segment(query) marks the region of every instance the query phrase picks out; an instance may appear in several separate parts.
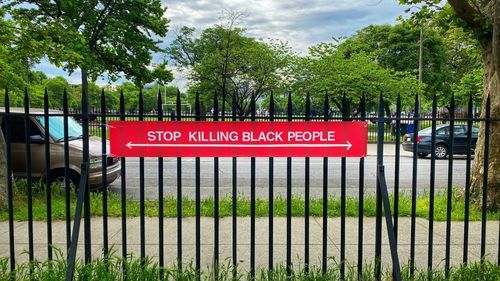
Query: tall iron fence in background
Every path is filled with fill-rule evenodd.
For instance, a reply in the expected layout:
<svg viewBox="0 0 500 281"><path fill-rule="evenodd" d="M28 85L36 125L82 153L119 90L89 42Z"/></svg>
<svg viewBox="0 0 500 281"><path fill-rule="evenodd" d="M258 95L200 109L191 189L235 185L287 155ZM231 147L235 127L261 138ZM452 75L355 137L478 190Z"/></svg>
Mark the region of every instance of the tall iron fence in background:
<svg viewBox="0 0 500 281"><path fill-rule="evenodd" d="M453 98L448 116L438 116L435 97L431 115L421 116L418 96L411 116L401 114L401 97L396 100L396 113L392 116L385 116L381 94L378 114L367 114L365 108L365 98L361 96L360 115L352 118L346 111L339 116L331 116L328 96L325 95L323 116L311 116L309 94L306 98L305 114L299 117L292 114L292 100L289 94L286 116L276 116L273 96L266 114L257 116L254 99L251 103L251 115L242 117L236 115L236 102L233 97L231 114L219 115L218 96L214 96L213 114L201 116L199 96L196 97L195 114L187 116L181 114L181 98L177 96L176 111L165 114L162 109L162 100L159 94L155 114L144 114L142 94L139 94L139 107L136 114L125 114L124 95L120 95L120 110L116 113L109 113L103 93L101 97L101 110L89 112L86 93L82 97L83 112L69 113L66 92L63 97L64 108L60 111L51 111L48 107L48 96L46 92L44 109L38 111L30 108L29 93L25 93L23 109L9 107L9 95L5 91L5 107L2 113L2 130L6 139L7 169L11 170L21 162L25 164L27 211L28 241L16 241L26 243L29 261L34 261L35 257L34 229L34 182L33 167L32 151L34 143L44 147L43 156L35 161L43 161L46 172L42 175L45 185L47 259L53 259L52 196L53 179L55 175L64 177L66 229L56 231L65 233L68 259L73 265L77 248L80 217L83 211L83 244L85 262L92 261L91 221L102 220L102 242L104 256L108 254L111 248L108 209L108 188L102 189L102 218L90 217L90 172L100 170L100 182L108 182L109 168L118 166L117 159L110 155L106 144L108 136L107 122L111 120L150 120L241 121L257 122L262 120L280 122L299 120L315 122L365 121L369 123L369 139L377 142L377 171L365 171L365 158L358 158L359 177L357 231L357 271L362 274L367 246L374 247L374 274L377 279L381 279L383 228L382 218L386 219L395 277L399 277L398 232L402 227L410 228L409 247L410 275L415 272L417 184L419 164L418 153L414 153L412 163L411 209L410 224L401 226L399 213L400 187L399 171L409 167L401 167L401 141L410 141L414 152L419 150L419 131L426 126L431 130L430 151L436 151L436 132L439 123L448 123L450 132L461 126L465 131L466 162L463 203L463 221L457 222L464 226L460 241L452 241L451 234L452 221L451 214L452 205L454 152L455 147L453 134L448 135L448 177L446 211L444 266L447 273L450 267L451 244L461 243L463 247L462 262L467 263L471 258L469 251L470 195L472 153L475 149L473 126L481 123L486 130L481 140L485 142L483 201L481 216L480 253L473 253L482 259L486 258L487 218L486 202L488 173L496 171L488 171L488 152L491 124L500 120L490 117L490 101L487 99L484 119L474 116L470 98L466 115L456 116ZM321 264L324 273L332 261L328 246L330 233L340 236L339 254L339 264L342 277L346 272L346 196L347 165L346 158L341 158L340 182L331 185L328 178L332 175L331 159L324 157L322 161L322 203ZM274 245L284 242L286 246L286 267L291 275L292 261L292 191L300 189L304 191L304 233L303 263L307 271L311 262L310 203L310 159L305 157L305 170L304 185L292 186L292 161L299 161L287 157L286 188L286 241L276 241L274 231L274 159L269 157L268 186L269 192L268 203L269 221L267 267L270 271L276 266ZM232 158L232 217L231 263L236 267L238 263L237 248L243 243L249 242L250 259L249 272L254 278L256 266L256 254L256 205L255 158L251 158L250 167L251 182L249 186L239 185L237 172L238 158ZM374 245L366 245L364 241L364 218L365 178L366 173L377 174L375 241ZM157 159L158 175L158 233L147 233L158 237L158 266L165 267L165 256L174 254L165 252L164 197L164 157ZM189 261L183 260L183 246L186 242L183 236L182 217L183 206L182 159L176 158L176 171L168 171L176 174L177 222L176 258L180 269ZM194 268L201 271L201 229L201 163L200 158L195 158L195 195ZM430 153L430 176L428 222L429 230L427 242L428 260L427 269L433 269L433 260L437 258L434 250L434 222L436 153ZM219 234L220 230L219 158L213 158L213 184L214 219L213 263L221 262ZM243 189L250 189L250 241L240 241L237 236L238 228L237 206L238 192ZM121 190L121 254L125 259L131 251L127 246L127 159L121 158L120 162ZM9 249L10 267L14 270L19 249L25 250L25 244L16 244L14 238L16 234L13 195L13 178L7 177L8 201ZM144 158L139 158L140 226L140 258L146 258L146 247ZM69 143L72 139L72 118L79 119L83 129L78 137L82 139L81 161L79 169L70 165ZM384 143L393 139L395 148L394 165L395 176L391 198L388 193L384 169ZM331 188L338 188L340 192L340 227L336 229L328 225L328 204ZM57 142L62 143L64 166L51 170L52 145ZM101 139L100 159L89 157L89 135L96 135ZM75 208L70 203L70 181L78 173L78 201ZM36 119L43 127L38 137L33 135L32 121ZM403 134L411 127L414 133L411 140L403 140ZM19 157L19 148L24 148L22 159L13 159L14 152ZM500 245L498 234L492 238ZM498 251L497 263L500 263L500 251ZM16 153L12 148L17 145Z"/></svg>

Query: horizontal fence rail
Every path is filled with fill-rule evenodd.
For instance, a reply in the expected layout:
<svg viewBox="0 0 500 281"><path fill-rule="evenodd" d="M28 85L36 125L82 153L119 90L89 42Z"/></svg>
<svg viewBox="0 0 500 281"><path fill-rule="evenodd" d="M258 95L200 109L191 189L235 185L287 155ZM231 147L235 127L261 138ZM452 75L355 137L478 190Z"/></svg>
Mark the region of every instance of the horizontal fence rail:
<svg viewBox="0 0 500 281"><path fill-rule="evenodd" d="M233 277L245 271L253 279L259 266L272 272L281 262L290 278L299 265L307 272L315 264L325 274L329 267L338 265L341 278L346 276L346 266L355 265L360 278L367 272L363 264L373 264L374 277L380 281L384 268L391 270L396 281L401 278L403 264L408 264L411 277L419 266L430 271L441 267L448 273L455 257L460 255L460 263L466 264L476 260L495 260L500 264L499 225L493 226L487 204L489 173L499 172L488 170L492 127L500 121L491 117L491 101L486 99L482 115L473 114L473 100L469 99L466 112L458 112L451 96L449 110L440 113L434 96L431 109L423 114L418 95L411 111L403 112L399 95L394 105L395 113L387 114L382 94L378 103L378 112L366 112L365 95L360 97L359 112L331 112L330 97L325 93L323 114L312 113L310 95L305 95L304 115L293 115L292 93L288 93L287 114L275 112L275 100L270 93L269 108L257 110L254 96L249 101L249 113L245 116L237 116L237 97L213 94L213 109L207 115L201 112L200 94L196 95L193 112L181 112L183 100L178 93L174 111L163 110L161 95L157 98L157 109L145 113L142 91L138 96L138 110L125 111L125 96L121 93L119 111L108 109L103 91L100 109L87 109L88 96L82 93L83 110L70 109L65 91L62 110L50 110L47 91L43 110L30 108L29 93L24 92L24 108L10 107L9 93L5 91L4 105L0 111L2 133L5 140L6 170L14 172L14 177L6 176L7 207L6 218L9 266L14 271L22 252L27 252L27 261L62 258L54 255L54 249L60 247L63 257L69 261L68 280L72 278L77 251L81 214L83 221L83 256L86 264L96 258L94 244L98 243L105 258L116 252L125 259L132 253L145 261L147 256L155 257L160 268L171 266L168 261L175 260L175 266L181 270L192 262L197 273L203 271L206 263L212 269L215 280L220 275L219 266L228 260L233 267ZM266 158L264 162L251 156L248 167L246 159L230 158L230 176L221 173L224 159L216 157L209 161L196 157L187 162L182 158L158 158L153 161L140 157L138 161L114 157L109 150L109 122L115 120L154 121L210 121L255 122L264 121L283 122L304 121L313 122L366 121L368 125L368 140L374 144L367 157L353 159L325 157L318 162L311 158ZM472 202L472 170L475 158L482 160L481 194L475 195L482 205ZM64 222L62 229L54 229L54 208L56 192L63 192ZM176 218L175 224L166 225L165 193L174 189ZM137 221L127 215L131 186L138 186L139 208ZM480 209L479 241L471 240L471 208ZM222 190L228 184L231 202L229 222L219 213L224 204ZM157 208L157 232L149 231L147 207L152 204ZM186 229L185 209L191 206L186 197L194 201L194 229ZM443 188L445 217L435 218L438 188ZM239 199L249 199L249 219L238 216ZM45 210L43 238L37 237L40 215L33 210L41 206ZM27 213L26 232L19 233L17 213ZM421 222L422 206L417 206L419 195L427 198L426 222ZM375 198L375 218L373 222L367 215L369 198ZM356 219L350 221L347 206L350 201L356 202ZM447 183L439 187L437 169L446 170ZM260 220L257 213L263 199L266 203L266 219ZM459 221L451 219L455 204L463 215ZM409 218L402 218L402 204L410 205ZM207 262L202 251L207 244L214 248L209 249L211 260ZM420 252L426 252L426 261L418 266L416 260ZM428 226L425 236L416 236L422 223ZM139 224L137 238L128 232L135 227L131 223ZM211 197L212 210L203 205L205 197ZM110 209L109 202L118 199L120 208ZM313 200L320 201L320 211L312 209ZM276 251L283 249L284 258L278 262ZM211 195L204 195L203 186L211 186ZM284 199L286 205L283 213L276 213ZM248 235L241 236L241 229L248 224ZM185 179L191 176L194 180L192 190ZM103 188L120 176L113 185L117 188ZM279 170L277 163L284 160L284 171ZM345 95L342 99L343 108L349 108ZM175 236L168 236L169 228L175 228ZM338 225L331 214L339 212ZM465 180L457 186L456 178L462 176ZM152 187L158 188L150 197L147 193ZM248 248L248 255L242 256L241 248ZM211 214L211 220L204 219L202 214ZM302 201L297 212L297 195ZM222 177L230 177L230 183L223 182ZM259 165L263 163L267 165L264 173ZM296 165L304 169L296 175ZM14 188L14 180L23 184ZM243 261L249 268L239 268ZM340 203L331 204L338 196ZM111 219L118 211L118 220ZM167 278L160 270L160 279ZM77 204L74 191L79 192ZM97 196L103 202L97 206ZM243 180L248 172L249 182ZM408 202L399 200L404 195ZM315 223L321 226L319 234ZM374 233L372 238L364 233Z"/></svg>

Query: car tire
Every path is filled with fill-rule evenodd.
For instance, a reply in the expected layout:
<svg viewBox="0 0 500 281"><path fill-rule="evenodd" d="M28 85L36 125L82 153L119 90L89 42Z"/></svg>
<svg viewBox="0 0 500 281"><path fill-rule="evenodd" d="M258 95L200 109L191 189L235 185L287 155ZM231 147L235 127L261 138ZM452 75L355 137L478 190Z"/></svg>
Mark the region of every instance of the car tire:
<svg viewBox="0 0 500 281"><path fill-rule="evenodd" d="M64 170L60 169L53 171L51 175L51 183L54 184L58 184L59 190L62 193L64 193L65 188L65 174ZM70 180L70 185L73 185L73 188L77 193L80 180L80 175L76 172L72 170L70 170L68 174L69 182Z"/></svg>
<svg viewBox="0 0 500 281"><path fill-rule="evenodd" d="M419 153L416 155L420 158L426 158L428 155L429 154L423 153Z"/></svg>
<svg viewBox="0 0 500 281"><path fill-rule="evenodd" d="M447 146L441 144L437 144L439 145L436 145L434 152L436 158L439 159L445 159L448 155L448 150Z"/></svg>

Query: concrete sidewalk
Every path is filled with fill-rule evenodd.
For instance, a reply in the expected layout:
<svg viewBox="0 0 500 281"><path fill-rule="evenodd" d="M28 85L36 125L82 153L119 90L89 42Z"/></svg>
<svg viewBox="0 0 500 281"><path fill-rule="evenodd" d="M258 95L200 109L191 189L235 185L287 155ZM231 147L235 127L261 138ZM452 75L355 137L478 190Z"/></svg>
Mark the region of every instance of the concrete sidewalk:
<svg viewBox="0 0 500 281"><path fill-rule="evenodd" d="M239 217L237 223L238 228L237 239L237 254L242 268L249 268L250 217ZM256 218L256 264L260 267L266 267L268 263L268 218ZM213 218L202 217L201 222L201 258L204 269L211 264L213 256ZM322 253L322 236L323 226L321 217L310 217L310 262L319 266ZM177 218L164 219L165 228L164 239L165 260L167 265L173 265L177 255ZM286 218L277 216L274 220L274 260L276 264L284 264L286 259ZM416 264L423 269L427 265L428 220L416 218ZM345 249L347 262L351 265L356 265L358 248L358 218L348 217L346 221L346 240ZM304 264L304 217L295 217L292 221L292 254L295 264ZM184 264L194 260L195 250L195 217L182 219L183 239L183 252ZM363 239L363 258L366 264L373 264L375 244L375 218L364 218ZM446 222L435 222L434 231L433 266L444 267ZM230 260L232 253L232 217L220 218L220 260ZM28 226L27 222L15 222L15 249L17 262L25 262L28 258ZM328 256L339 262L340 248L340 218L328 218ZM452 222L451 241L451 263L456 266L462 262L463 244L463 222ZM158 259L158 218L146 218L146 254L154 260ZM410 228L411 222L409 218L400 218L399 240L398 251L401 264L406 264L409 258L410 242ZM35 258L45 260L47 256L46 222L36 221L34 227ZM137 257L140 253L139 217L127 219L127 249ZM487 225L486 251L489 259L496 261L499 240L498 221L489 221ZM471 222L469 236L469 261L478 261L480 253L480 222ZM102 217L92 217L92 255L96 257L101 255L103 244ZM109 241L116 251L116 255L121 255L121 220L117 218L109 218ZM65 256L65 221L54 221L53 226L54 233L53 238L54 246L62 250ZM9 255L8 222L0 222L0 256L5 257ZM383 263L387 266L390 262L390 252L384 222L383 235ZM81 231L78 252L80 258L83 254L83 231Z"/></svg>

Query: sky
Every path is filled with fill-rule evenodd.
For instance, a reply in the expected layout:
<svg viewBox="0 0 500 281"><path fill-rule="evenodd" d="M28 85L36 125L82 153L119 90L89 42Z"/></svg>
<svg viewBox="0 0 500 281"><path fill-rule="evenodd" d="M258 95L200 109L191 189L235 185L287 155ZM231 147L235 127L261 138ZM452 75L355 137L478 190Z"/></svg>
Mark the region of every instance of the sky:
<svg viewBox="0 0 500 281"><path fill-rule="evenodd" d="M228 11L242 13L239 26L246 28L246 35L266 41L270 38L287 41L294 51L301 53L307 53L307 48L321 42L332 42L332 37L336 38L353 35L357 30L372 24L395 24L398 16L404 14L405 7L398 5L398 0L162 0L162 5L167 8L165 15L170 21L169 31L161 46L166 47L175 37L175 31L184 26L194 27L198 32L219 22ZM80 72L76 71L71 75L52 65L48 61L44 60L35 68L44 72L50 77L63 76L72 84L80 84ZM175 79L171 84L182 89L186 87L186 74L173 69ZM153 54L153 61L159 62L163 58L163 54ZM103 77L96 82L102 85L108 83L107 78Z"/></svg>

